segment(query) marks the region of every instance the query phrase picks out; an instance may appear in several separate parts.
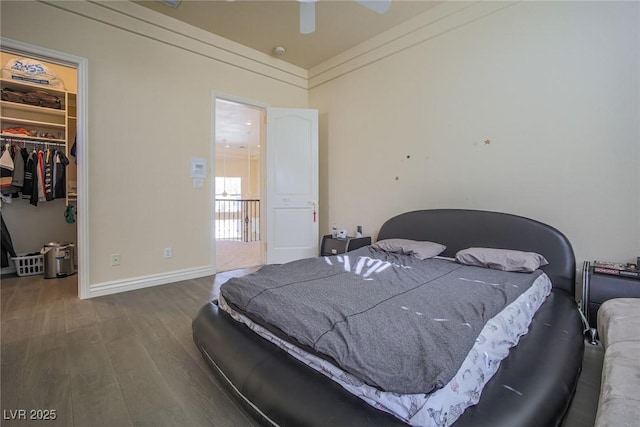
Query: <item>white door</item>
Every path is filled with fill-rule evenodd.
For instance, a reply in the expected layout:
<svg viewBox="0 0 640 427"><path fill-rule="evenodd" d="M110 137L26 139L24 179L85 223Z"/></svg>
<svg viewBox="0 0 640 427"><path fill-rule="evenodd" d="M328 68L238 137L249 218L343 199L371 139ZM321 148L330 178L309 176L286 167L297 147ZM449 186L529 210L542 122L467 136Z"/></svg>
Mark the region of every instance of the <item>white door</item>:
<svg viewBox="0 0 640 427"><path fill-rule="evenodd" d="M303 258L318 256L318 243L319 239L318 216L318 110L268 108L267 113L267 134L266 153L267 171L266 186L267 264L279 264Z"/></svg>

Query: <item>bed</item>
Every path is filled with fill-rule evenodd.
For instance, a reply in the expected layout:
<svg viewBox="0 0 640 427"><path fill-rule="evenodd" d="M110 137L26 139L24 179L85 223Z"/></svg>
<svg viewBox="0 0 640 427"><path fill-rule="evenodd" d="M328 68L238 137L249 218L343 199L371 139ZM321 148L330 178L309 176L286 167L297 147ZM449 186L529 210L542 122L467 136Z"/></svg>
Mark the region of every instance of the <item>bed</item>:
<svg viewBox="0 0 640 427"><path fill-rule="evenodd" d="M540 268L550 280L550 291L515 347L511 348L493 376L488 378L477 403L456 416L454 426L553 426L560 425L572 399L580 372L584 348L583 325L574 296L575 282L575 260L572 248L566 237L554 228L534 220L504 213L454 209L410 211L389 219L380 229L377 241L394 238L436 242L446 245L442 257L454 257L459 250L471 247L500 248L532 252L543 255L549 263ZM263 424L289 426L407 426L404 421L367 403L324 374L311 368L279 346L259 335L218 306L217 300L202 307L193 322L194 341L211 369L234 396ZM326 258L326 263L336 263L337 258ZM439 415L432 418L438 423Z"/></svg>

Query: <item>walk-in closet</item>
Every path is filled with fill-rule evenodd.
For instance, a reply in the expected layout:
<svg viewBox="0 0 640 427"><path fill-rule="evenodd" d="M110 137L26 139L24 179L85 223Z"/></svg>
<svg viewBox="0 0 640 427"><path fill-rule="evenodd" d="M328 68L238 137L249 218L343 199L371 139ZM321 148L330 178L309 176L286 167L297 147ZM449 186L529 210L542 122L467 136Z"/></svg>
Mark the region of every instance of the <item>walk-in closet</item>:
<svg viewBox="0 0 640 427"><path fill-rule="evenodd" d="M2 150L0 158L1 182L2 250L2 275L37 276L51 280L54 286L57 279L74 275L77 262L77 227L76 223L77 183L76 133L77 127L76 99L77 93L77 68L23 55L18 52L0 51L1 79L0 121Z"/></svg>

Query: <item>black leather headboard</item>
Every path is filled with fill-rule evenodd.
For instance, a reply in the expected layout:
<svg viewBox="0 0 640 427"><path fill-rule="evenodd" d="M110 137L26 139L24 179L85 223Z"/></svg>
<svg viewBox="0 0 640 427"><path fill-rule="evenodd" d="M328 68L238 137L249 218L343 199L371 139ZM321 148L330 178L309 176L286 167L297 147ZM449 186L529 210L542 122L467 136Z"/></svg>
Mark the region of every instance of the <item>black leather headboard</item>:
<svg viewBox="0 0 640 427"><path fill-rule="evenodd" d="M550 277L554 288L564 290L575 297L575 256L570 242L560 231L546 224L527 218L510 214L486 211L455 209L437 209L435 210L419 210L401 214L386 221L379 231L378 240L393 238L402 238L423 241L431 241L446 245L446 249L442 256L454 257L459 250L471 247L484 247L520 250L542 254L550 264L541 268Z"/></svg>

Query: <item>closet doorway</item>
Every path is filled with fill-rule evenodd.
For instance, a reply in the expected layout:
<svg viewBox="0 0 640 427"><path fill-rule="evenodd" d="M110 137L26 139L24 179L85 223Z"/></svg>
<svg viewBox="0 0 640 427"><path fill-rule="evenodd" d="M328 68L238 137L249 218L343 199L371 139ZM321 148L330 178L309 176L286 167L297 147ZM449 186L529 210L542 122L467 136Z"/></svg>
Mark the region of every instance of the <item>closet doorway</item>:
<svg viewBox="0 0 640 427"><path fill-rule="evenodd" d="M215 137L215 166L213 228L215 243L216 272L221 272L264 265L264 245L263 232L264 206L262 197L263 181L263 160L265 107L229 97L216 96L214 133Z"/></svg>
<svg viewBox="0 0 640 427"><path fill-rule="evenodd" d="M86 117L86 59L3 38L0 53L0 65L6 69L8 64L18 71L22 63L33 66L41 65L55 76L48 84L37 79L29 79L30 71L26 75L4 71L2 77L3 92L1 122L2 145L12 149L14 166L18 165L16 156L22 152L30 154L36 152L35 160L42 152L43 164L42 186L44 193L29 197L26 185L8 195L3 193L2 209L3 219L12 238L13 248L21 261L12 262L2 270L2 274L15 272L21 278L30 279L47 277L65 286L73 286L79 298L85 298L88 274L86 268L88 233L86 226L86 199L83 195L84 182L86 182L86 153L82 142L86 140L86 127L82 125ZM74 246L70 251L56 250L56 258L63 253L74 258L52 269L21 267L34 262L27 257L36 256L50 241L59 244L58 248ZM37 104L32 97L38 93L41 101ZM24 182L35 177L24 174ZM14 183L18 170L14 169L12 178ZM27 161L21 156L25 161L22 167L27 173ZM72 274L74 266L77 274Z"/></svg>

